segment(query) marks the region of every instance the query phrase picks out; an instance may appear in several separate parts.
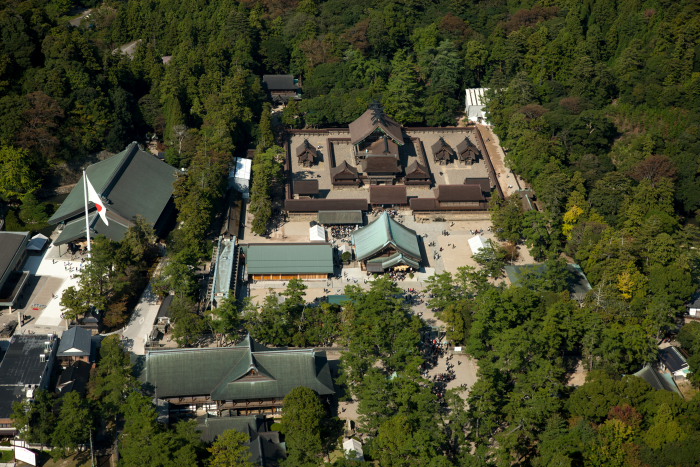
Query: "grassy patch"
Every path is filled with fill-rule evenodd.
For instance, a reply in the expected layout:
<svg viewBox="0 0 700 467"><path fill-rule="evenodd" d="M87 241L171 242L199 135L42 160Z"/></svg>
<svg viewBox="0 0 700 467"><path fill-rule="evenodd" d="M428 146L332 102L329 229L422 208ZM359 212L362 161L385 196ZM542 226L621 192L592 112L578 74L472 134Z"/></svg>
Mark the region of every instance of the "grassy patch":
<svg viewBox="0 0 700 467"><path fill-rule="evenodd" d="M13 462L14 460L14 451L10 450L11 451L6 451L2 450L4 451L0 451L0 463L4 463Z"/></svg>

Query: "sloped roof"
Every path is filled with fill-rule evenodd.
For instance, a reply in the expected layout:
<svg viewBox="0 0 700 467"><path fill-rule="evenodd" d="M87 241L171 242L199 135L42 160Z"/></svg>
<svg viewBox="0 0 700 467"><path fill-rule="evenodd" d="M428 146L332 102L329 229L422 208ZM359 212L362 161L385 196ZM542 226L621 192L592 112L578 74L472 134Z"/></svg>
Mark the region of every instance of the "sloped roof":
<svg viewBox="0 0 700 467"><path fill-rule="evenodd" d="M331 211L343 211L347 210L354 211L364 211L368 209L368 204L366 199L327 199L289 199L285 200L285 210L292 212L308 212Z"/></svg>
<svg viewBox="0 0 700 467"><path fill-rule="evenodd" d="M371 185L369 190L370 194L370 204L381 205L408 205L406 185Z"/></svg>
<svg viewBox="0 0 700 467"><path fill-rule="evenodd" d="M364 227L354 232L352 236L352 241L355 248L357 258L361 261L366 259L379 252L387 246L391 245L406 256L416 261L421 262L421 254L416 233L415 231L404 226L393 219L385 212L376 220Z"/></svg>
<svg viewBox="0 0 700 467"><path fill-rule="evenodd" d="M382 156L370 155L361 162L363 172L368 173L397 173L401 171L398 160L393 156Z"/></svg>
<svg viewBox="0 0 700 467"><path fill-rule="evenodd" d="M372 134L375 130L379 129L386 135L393 139L399 146L404 144L401 125L397 122L386 115L381 107L377 106L372 106L354 121L349 124L349 128L352 144L358 144Z"/></svg>
<svg viewBox="0 0 700 467"><path fill-rule="evenodd" d="M480 154L480 150L471 142L468 137L464 137L466 138L458 144L456 148L459 156L463 156L464 154L469 152L477 155Z"/></svg>
<svg viewBox="0 0 700 467"><path fill-rule="evenodd" d="M319 183L317 179L311 180L297 180L293 182L293 193L300 195L314 195L319 193Z"/></svg>
<svg viewBox="0 0 700 467"><path fill-rule="evenodd" d="M286 456L285 444L280 441L278 432L267 431L267 423L265 417L260 415L252 416L214 417L207 417L200 421L197 428L201 433L201 439L208 443L214 442L216 438L228 430L232 429L248 435L250 441L246 443L250 450L251 454L249 461L254 464L265 465L275 465Z"/></svg>
<svg viewBox="0 0 700 467"><path fill-rule="evenodd" d="M225 348L198 348L148 351L145 360L145 368L141 378L155 387L155 395L160 398L203 395L209 395L214 400L235 400L269 398L284 398L294 387L307 386L322 395L333 394L334 390L326 355L313 349L285 350L269 349L248 338L237 346Z"/></svg>
<svg viewBox="0 0 700 467"><path fill-rule="evenodd" d="M91 352L91 343L92 333L88 330L81 327L74 326L62 333L58 348L57 355L58 357L81 356L90 356Z"/></svg>
<svg viewBox="0 0 700 467"><path fill-rule="evenodd" d="M37 234L32 237L27 246L27 250L34 251L41 251L49 240L45 235L41 234Z"/></svg>
<svg viewBox="0 0 700 467"><path fill-rule="evenodd" d="M440 157L441 155L440 159L449 159L455 156L455 153L451 146L444 141L443 137L440 137L431 147L432 152L436 157L439 153Z"/></svg>
<svg viewBox="0 0 700 467"><path fill-rule="evenodd" d="M297 147L296 153L297 157L298 157L304 154L307 154L311 156L310 158L311 160L318 155L317 149L313 146L305 139L303 143Z"/></svg>
<svg viewBox="0 0 700 467"><path fill-rule="evenodd" d="M440 202L458 202L462 201L466 202L483 201L484 197L480 185L438 185L436 192L436 199Z"/></svg>
<svg viewBox="0 0 700 467"><path fill-rule="evenodd" d="M367 153L377 155L399 155L399 148L398 144L389 137L385 136L372 143L367 149Z"/></svg>
<svg viewBox="0 0 700 467"><path fill-rule="evenodd" d="M173 193L173 185L177 176L177 170L140 149L137 143L133 142L122 152L105 160L89 166L86 170L89 180L99 195L107 200L107 212L116 218L122 218L129 222L139 215L143 216L148 223L155 224ZM78 217L84 218L84 183L82 177L65 200L50 219L48 223L55 224ZM94 205L90 208L94 212Z"/></svg>
<svg viewBox="0 0 700 467"><path fill-rule="evenodd" d="M282 75L263 75L262 80L268 91L279 91L294 90L298 89L298 85L295 83L293 75L289 74L284 74Z"/></svg>
<svg viewBox="0 0 700 467"><path fill-rule="evenodd" d="M420 269L420 262L413 259L399 252L398 252L388 257L382 256L371 259L367 261L367 269L370 271L382 271L400 264L404 264L410 266L415 269ZM376 264L379 267L371 267Z"/></svg>
<svg viewBox="0 0 700 467"><path fill-rule="evenodd" d="M412 161L406 169L406 177L409 178L413 177L414 178L429 178L429 172L426 166L416 161Z"/></svg>
<svg viewBox="0 0 700 467"><path fill-rule="evenodd" d="M333 225L358 225L363 223L363 215L361 210L347 211L329 211L318 211L318 221L320 224Z"/></svg>
<svg viewBox="0 0 700 467"><path fill-rule="evenodd" d="M5 276L7 272L15 267L18 259L22 254L26 245L29 240L29 232L0 232L0 280ZM2 285L0 282L0 288Z"/></svg>
<svg viewBox="0 0 700 467"><path fill-rule="evenodd" d="M248 274L324 274L333 272L333 257L331 245L315 243L301 244L253 244L247 246L246 263Z"/></svg>
<svg viewBox="0 0 700 467"><path fill-rule="evenodd" d="M665 390L677 393L677 394L681 395L681 393L673 379L669 374L659 372L658 370L651 365L647 364L642 369L632 375L644 380L657 390Z"/></svg>
<svg viewBox="0 0 700 467"><path fill-rule="evenodd" d="M663 349L659 351L661 360L668 369L670 371L673 373L683 369L688 368L688 364L685 358L675 346L671 346Z"/></svg>
<svg viewBox="0 0 700 467"><path fill-rule="evenodd" d="M466 185L480 185L482 192L487 193L491 192L491 183L489 177L466 177L464 183Z"/></svg>
<svg viewBox="0 0 700 467"><path fill-rule="evenodd" d="M101 234L113 240L121 240L133 223L116 216L113 212L107 209L107 217L109 221L109 225L104 224L96 211L90 212L88 218L92 236ZM54 245L62 245L72 241L86 237L86 228L85 217L82 216L67 222L54 242Z"/></svg>
<svg viewBox="0 0 700 467"><path fill-rule="evenodd" d="M344 161L335 167L330 168L330 172L331 176L335 178L337 176L341 174L351 175L353 179L358 177L358 173L357 169L353 166L349 165L346 161Z"/></svg>

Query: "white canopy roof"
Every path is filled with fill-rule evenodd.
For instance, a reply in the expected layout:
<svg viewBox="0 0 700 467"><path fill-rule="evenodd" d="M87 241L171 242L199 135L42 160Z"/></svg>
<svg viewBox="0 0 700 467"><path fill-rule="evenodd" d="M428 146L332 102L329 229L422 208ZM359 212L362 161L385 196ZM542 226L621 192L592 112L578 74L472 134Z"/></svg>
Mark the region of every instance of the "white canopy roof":
<svg viewBox="0 0 700 467"><path fill-rule="evenodd" d="M473 254L474 255L478 254L482 249L488 247L488 240L481 236L477 235L469 239L468 242Z"/></svg>
<svg viewBox="0 0 700 467"><path fill-rule="evenodd" d="M326 241L326 237L325 230L322 226L317 224L317 225L312 226L309 231L310 241L321 241L325 242Z"/></svg>

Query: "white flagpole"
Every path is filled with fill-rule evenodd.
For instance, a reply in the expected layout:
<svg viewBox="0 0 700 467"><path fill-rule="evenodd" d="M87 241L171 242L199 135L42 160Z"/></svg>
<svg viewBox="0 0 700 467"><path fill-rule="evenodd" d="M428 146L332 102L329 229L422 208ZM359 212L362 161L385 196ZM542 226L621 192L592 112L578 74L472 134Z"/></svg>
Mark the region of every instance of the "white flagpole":
<svg viewBox="0 0 700 467"><path fill-rule="evenodd" d="M84 196L85 206L86 228L87 244L88 254L88 258L90 258L91 247L90 236L90 226L88 214L88 197L87 178L85 170L83 170L84 186Z"/></svg>

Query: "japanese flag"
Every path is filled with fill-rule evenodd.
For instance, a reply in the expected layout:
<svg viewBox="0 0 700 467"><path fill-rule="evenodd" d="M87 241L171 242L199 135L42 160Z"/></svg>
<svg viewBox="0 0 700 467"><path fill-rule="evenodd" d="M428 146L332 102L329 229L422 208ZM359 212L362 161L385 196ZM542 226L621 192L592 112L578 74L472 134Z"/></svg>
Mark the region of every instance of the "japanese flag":
<svg viewBox="0 0 700 467"><path fill-rule="evenodd" d="M108 226L108 220L106 214L106 207L87 177L87 175L85 175L87 189L88 195L88 200L93 202L103 222Z"/></svg>

